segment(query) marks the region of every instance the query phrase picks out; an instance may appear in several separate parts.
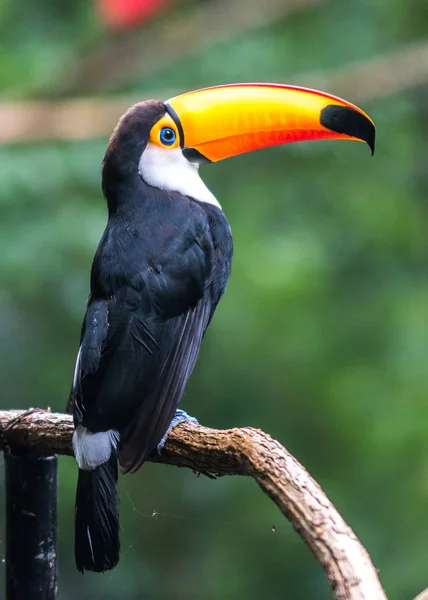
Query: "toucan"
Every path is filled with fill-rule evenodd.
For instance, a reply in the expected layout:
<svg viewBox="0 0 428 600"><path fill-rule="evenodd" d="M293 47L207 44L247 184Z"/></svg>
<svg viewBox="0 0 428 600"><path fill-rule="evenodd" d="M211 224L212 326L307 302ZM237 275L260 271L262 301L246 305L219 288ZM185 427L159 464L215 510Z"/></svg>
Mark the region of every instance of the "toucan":
<svg viewBox="0 0 428 600"><path fill-rule="evenodd" d="M187 382L195 366L203 337L229 279L233 249L231 229L219 202L199 177L199 164L213 163L232 156L274 145L316 139L351 139L366 142L374 153L375 127L369 116L356 106L337 97L314 90L278 84L233 84L202 89L177 96L165 102L150 100L135 104L120 119L110 138L102 166L102 189L108 206L108 222L93 259L88 300L70 398L74 421L73 447L79 470L76 497L75 524L75 562L78 570L101 572L114 568L119 559L119 516L118 461L125 473L137 471L153 452L160 451L171 428L190 417L178 408Z"/></svg>

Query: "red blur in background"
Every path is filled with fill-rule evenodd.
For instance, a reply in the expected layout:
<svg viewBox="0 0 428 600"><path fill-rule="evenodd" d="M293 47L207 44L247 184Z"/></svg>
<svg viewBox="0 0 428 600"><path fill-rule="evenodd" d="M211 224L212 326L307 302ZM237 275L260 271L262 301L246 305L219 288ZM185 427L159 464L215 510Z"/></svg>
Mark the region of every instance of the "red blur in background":
<svg viewBox="0 0 428 600"><path fill-rule="evenodd" d="M148 21L161 11L168 5L172 4L176 0L97 0L97 8L102 20L115 29L125 29L133 27L145 21Z"/></svg>

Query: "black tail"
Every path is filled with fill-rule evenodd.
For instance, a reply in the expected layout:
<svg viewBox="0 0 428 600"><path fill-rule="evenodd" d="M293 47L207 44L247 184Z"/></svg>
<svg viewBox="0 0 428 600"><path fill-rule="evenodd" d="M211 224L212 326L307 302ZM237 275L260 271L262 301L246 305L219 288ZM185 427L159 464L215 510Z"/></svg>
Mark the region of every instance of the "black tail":
<svg viewBox="0 0 428 600"><path fill-rule="evenodd" d="M113 449L110 459L105 463L93 470L79 470L76 498L75 525L75 558L77 569L81 572L87 571L102 572L114 568L119 560L119 506L117 454Z"/></svg>

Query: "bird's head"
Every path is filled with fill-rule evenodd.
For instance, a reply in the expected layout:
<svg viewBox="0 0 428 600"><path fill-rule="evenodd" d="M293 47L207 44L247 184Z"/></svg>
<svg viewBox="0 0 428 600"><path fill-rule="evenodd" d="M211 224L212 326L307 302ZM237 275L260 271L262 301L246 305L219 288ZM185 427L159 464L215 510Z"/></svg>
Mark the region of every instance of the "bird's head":
<svg viewBox="0 0 428 600"><path fill-rule="evenodd" d="M148 184L165 190L176 191L203 201L217 203L198 176L199 163L210 163L243 153L275 145L315 139L348 139L366 142L374 153L375 127L369 116L356 106L337 97L317 91L293 86L269 84L234 84L202 89L177 96L163 103L151 100L134 105L120 120L110 139L103 165L103 186L107 196L110 184L128 182L131 177L140 177Z"/></svg>

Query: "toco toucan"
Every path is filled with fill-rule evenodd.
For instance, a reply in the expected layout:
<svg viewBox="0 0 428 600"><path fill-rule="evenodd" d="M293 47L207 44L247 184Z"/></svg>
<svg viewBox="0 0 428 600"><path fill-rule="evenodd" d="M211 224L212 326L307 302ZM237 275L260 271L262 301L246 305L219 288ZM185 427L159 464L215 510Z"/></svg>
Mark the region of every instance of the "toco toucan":
<svg viewBox="0 0 428 600"><path fill-rule="evenodd" d="M230 226L219 203L200 178L199 165L272 145L308 140L334 138L362 140L374 151L375 127L369 116L357 107L339 98L309 89L274 84L238 84L209 88L183 94L164 102L150 100L133 105L121 118L110 139L102 165L102 187L108 208L108 222L93 261L88 302L82 330L71 395L75 430L72 444L79 468L75 521L75 556L77 569L101 572L113 568L119 560L119 523L118 460L125 473L136 471L153 451L160 448L172 426L189 417L178 406L197 359L203 336L226 286L231 267L233 246Z"/></svg>

